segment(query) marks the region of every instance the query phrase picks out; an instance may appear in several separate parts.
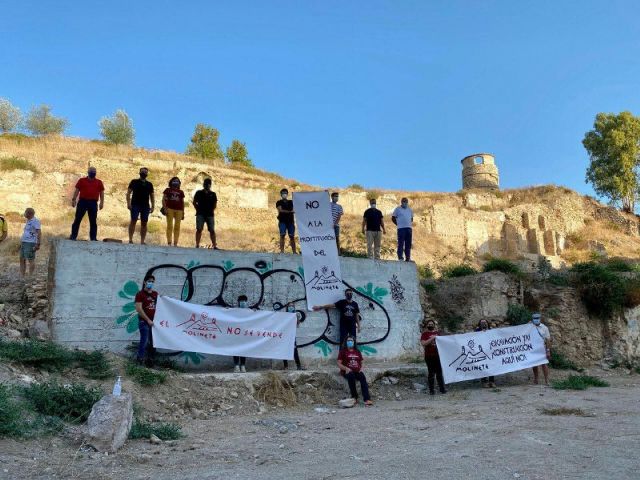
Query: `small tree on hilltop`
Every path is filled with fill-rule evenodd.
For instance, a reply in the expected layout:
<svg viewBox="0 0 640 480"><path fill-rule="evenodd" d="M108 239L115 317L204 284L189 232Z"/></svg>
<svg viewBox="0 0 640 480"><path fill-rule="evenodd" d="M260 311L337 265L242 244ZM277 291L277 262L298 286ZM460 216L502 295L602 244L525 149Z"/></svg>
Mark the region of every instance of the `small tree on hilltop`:
<svg viewBox="0 0 640 480"><path fill-rule="evenodd" d="M68 120L66 118L54 116L51 112L51 107L43 104L38 107L33 107L27 116L26 121L26 129L35 135L63 134L69 124Z"/></svg>
<svg viewBox="0 0 640 480"><path fill-rule="evenodd" d="M224 157L222 150L219 144L219 134L218 130L208 125L200 123L196 125L194 133L191 138L191 142L187 148L186 154L199 157L203 159L222 160Z"/></svg>
<svg viewBox="0 0 640 480"><path fill-rule="evenodd" d="M633 116L630 112L626 111L619 114L605 113L597 114L593 129L586 133L582 142L590 157L590 164L586 173L586 182L593 184L594 189L598 195L607 197L615 204L622 204L623 210L633 212L639 191L638 170L640 163L640 118Z"/></svg>
<svg viewBox="0 0 640 480"><path fill-rule="evenodd" d="M98 122L101 134L106 141L114 144L133 145L135 138L135 132L132 121L128 115L124 110L118 109L112 117L104 117Z"/></svg>
<svg viewBox="0 0 640 480"><path fill-rule="evenodd" d="M22 116L20 110L16 107L11 104L8 100L4 98L0 98L0 132L5 133L10 132L18 128L22 121Z"/></svg>
<svg viewBox="0 0 640 480"><path fill-rule="evenodd" d="M235 164L249 166L253 166L252 162L248 155L246 144L236 139L233 139L231 144L226 150L225 156L230 163Z"/></svg>

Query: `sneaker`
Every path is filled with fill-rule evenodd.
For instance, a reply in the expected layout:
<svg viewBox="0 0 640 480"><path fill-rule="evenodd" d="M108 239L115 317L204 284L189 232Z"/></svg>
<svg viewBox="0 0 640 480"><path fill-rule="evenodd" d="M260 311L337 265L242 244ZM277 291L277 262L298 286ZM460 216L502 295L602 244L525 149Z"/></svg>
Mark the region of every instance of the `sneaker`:
<svg viewBox="0 0 640 480"><path fill-rule="evenodd" d="M234 367L234 373L240 373L241 369L240 371L240 366L236 365Z"/></svg>
<svg viewBox="0 0 640 480"><path fill-rule="evenodd" d="M246 369L244 365L243 364L240 368L240 370L242 373L246 373Z"/></svg>
<svg viewBox="0 0 640 480"><path fill-rule="evenodd" d="M440 388L440 393L442 394L446 394L447 392L447 390L443 388L441 390Z"/></svg>

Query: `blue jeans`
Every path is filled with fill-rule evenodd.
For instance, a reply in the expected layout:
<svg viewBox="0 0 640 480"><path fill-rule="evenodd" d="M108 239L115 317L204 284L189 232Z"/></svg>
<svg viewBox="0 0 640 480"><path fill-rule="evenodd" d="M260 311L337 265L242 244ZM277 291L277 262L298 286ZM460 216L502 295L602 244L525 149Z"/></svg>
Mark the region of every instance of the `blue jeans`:
<svg viewBox="0 0 640 480"><path fill-rule="evenodd" d="M76 208L76 212L74 221L72 225L70 239L75 240L77 239L79 228L85 214L88 214L90 226L89 233L90 240L95 241L97 240L97 224L98 202L97 200L79 199Z"/></svg>
<svg viewBox="0 0 640 480"><path fill-rule="evenodd" d="M285 236L286 232L291 237L293 237L295 233L295 227L294 223L289 223L279 222L279 232L281 237Z"/></svg>
<svg viewBox="0 0 640 480"><path fill-rule="evenodd" d="M137 357L138 360L143 360L145 356L145 351L147 352L147 356L150 357L153 355L154 351L152 344L152 328L146 321L139 319L139 324L138 324L140 335L140 341L138 346Z"/></svg>
<svg viewBox="0 0 640 480"><path fill-rule="evenodd" d="M411 257L410 255L411 251L412 237L412 228L398 228L397 231L398 242L397 251L397 255L399 260L403 260L403 251L404 253L404 260L409 261Z"/></svg>

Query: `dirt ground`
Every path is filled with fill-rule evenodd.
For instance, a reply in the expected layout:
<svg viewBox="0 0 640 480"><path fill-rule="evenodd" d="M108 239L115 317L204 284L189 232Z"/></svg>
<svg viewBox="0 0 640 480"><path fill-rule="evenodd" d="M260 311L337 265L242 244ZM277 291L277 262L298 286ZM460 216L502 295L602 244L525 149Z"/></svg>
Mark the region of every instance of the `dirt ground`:
<svg viewBox="0 0 640 480"><path fill-rule="evenodd" d="M374 408L339 409L333 401L322 404L303 404L292 408L246 409L236 414L197 419L185 415L181 422L186 438L154 445L146 440L129 441L116 455L106 455L95 452L82 443L78 436L68 435L28 441L0 440L0 478L19 479L80 478L85 479L268 479L396 478L469 479L518 478L530 480L579 479L639 479L637 449L640 444L640 376L620 371L593 369L589 373L608 380L610 387L576 391L562 391L530 384L527 372L505 376L496 390L482 389L474 382L452 385L448 394L431 396L416 392L411 383L422 380L405 378L395 385L386 385L379 379L373 384ZM542 412L543 408L578 409L571 414L549 415ZM196 374L182 380L203 383Z"/></svg>

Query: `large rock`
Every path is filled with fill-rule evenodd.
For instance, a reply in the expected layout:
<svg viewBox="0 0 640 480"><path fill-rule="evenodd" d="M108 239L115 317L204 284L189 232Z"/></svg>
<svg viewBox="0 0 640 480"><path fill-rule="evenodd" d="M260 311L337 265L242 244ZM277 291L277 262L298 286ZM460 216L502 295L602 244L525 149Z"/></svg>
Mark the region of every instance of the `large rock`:
<svg viewBox="0 0 640 480"><path fill-rule="evenodd" d="M50 340L51 337L48 323L42 320L35 320L31 325L29 329L29 336L36 339L41 340Z"/></svg>
<svg viewBox="0 0 640 480"><path fill-rule="evenodd" d="M131 393L124 393L119 396L107 395L94 404L88 420L88 443L99 451L104 451L113 453L123 446L128 437L133 421L133 403Z"/></svg>

